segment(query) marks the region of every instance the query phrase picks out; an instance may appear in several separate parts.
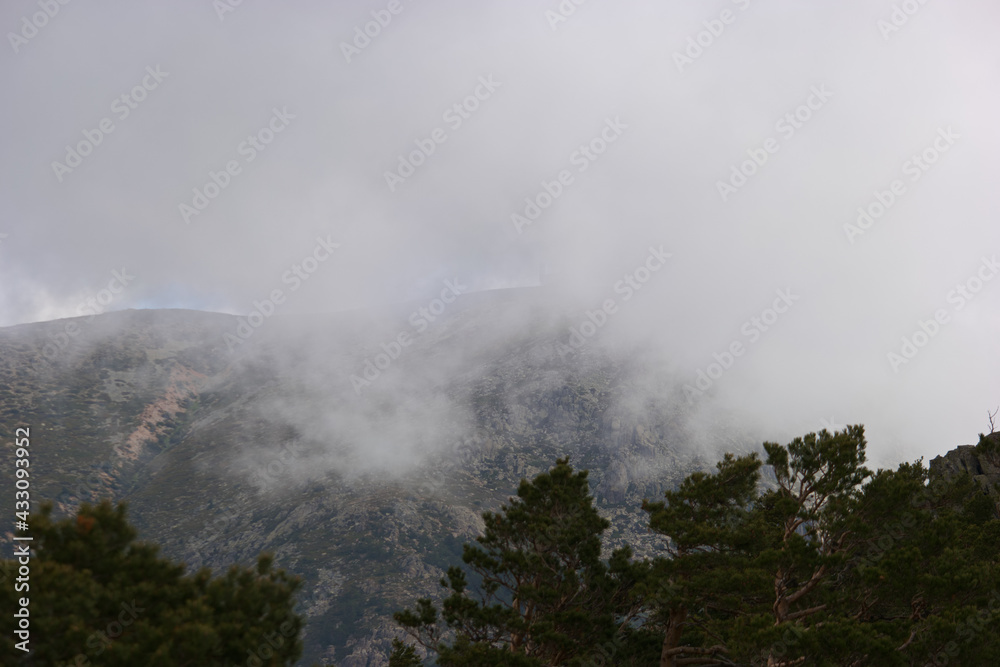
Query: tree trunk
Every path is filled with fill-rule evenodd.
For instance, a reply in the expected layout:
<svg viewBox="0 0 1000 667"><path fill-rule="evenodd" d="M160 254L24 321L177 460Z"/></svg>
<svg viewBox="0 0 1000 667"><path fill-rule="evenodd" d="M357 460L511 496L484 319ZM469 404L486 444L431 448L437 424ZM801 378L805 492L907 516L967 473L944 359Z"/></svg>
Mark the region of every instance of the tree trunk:
<svg viewBox="0 0 1000 667"><path fill-rule="evenodd" d="M662 647L660 662L660 667L677 667L676 656L670 653L670 650L679 646L682 633L683 625L686 619L686 607L679 607L670 611L669 618Z"/></svg>

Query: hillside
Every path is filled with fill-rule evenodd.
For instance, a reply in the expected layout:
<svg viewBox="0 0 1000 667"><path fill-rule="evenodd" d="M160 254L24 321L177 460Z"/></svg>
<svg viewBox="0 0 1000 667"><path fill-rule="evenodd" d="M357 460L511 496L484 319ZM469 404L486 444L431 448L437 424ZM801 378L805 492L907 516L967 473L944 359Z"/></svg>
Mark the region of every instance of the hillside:
<svg viewBox="0 0 1000 667"><path fill-rule="evenodd" d="M559 454L571 454L575 466L590 468L601 511L616 522L609 544L648 540L637 509L643 497L655 497L701 462L693 462L686 445L693 439L682 404L665 384L650 391L649 368L635 365L635 351L606 349L595 342L560 356L555 343L565 344L567 322L546 311L530 289L467 296L423 332L413 328L406 309L378 318L360 313L270 321L232 353L223 335L236 331L236 317L191 311L124 311L98 316L0 329L0 436L9 441L16 426L31 426L33 499L53 499L62 513L105 495L129 502L132 521L170 557L218 571L235 562L249 565L261 550L275 551L278 565L306 578L301 601L309 622L303 664L319 659L354 667L380 665L395 627L388 615L419 595L436 594L443 568L460 560L461 544L480 532L482 510L495 508L512 493L520 479L548 468ZM350 376L363 377L364 364L404 331L412 332L412 341L372 383L356 391ZM52 351L67 329L77 332L56 355ZM11 499L4 495L0 507L12 513Z"/></svg>
<svg viewBox="0 0 1000 667"><path fill-rule="evenodd" d="M436 596L445 567L460 561L461 545L482 531L481 511L496 508L513 493L520 479L547 469L559 455L570 454L574 466L588 469L600 512L614 521L607 547L631 543L641 555L651 555L653 542L638 506L708 463L694 455L693 444L705 442L704 427L695 427L675 384L638 349L613 349L593 339L579 349L565 347L570 318L548 310L539 290L512 290L464 296L431 325L414 326L410 306L379 316L360 312L270 321L230 352L227 335L237 331L238 317L183 310L131 311L0 329L0 436L10 442L15 427L31 426L33 500L53 499L60 513L105 496L128 501L132 522L169 557L220 572L232 563L251 564L260 551L274 551L277 565L305 578L300 608L308 617L303 665L319 660L349 667L384 666L390 639L398 633L389 615L419 596ZM930 463L936 473L974 472L995 493L1000 466L994 449L962 447ZM728 449L752 448L721 417L709 436ZM0 508L12 515L12 496L3 494ZM364 375L367 359L386 367ZM408 345L393 347L402 332Z"/></svg>

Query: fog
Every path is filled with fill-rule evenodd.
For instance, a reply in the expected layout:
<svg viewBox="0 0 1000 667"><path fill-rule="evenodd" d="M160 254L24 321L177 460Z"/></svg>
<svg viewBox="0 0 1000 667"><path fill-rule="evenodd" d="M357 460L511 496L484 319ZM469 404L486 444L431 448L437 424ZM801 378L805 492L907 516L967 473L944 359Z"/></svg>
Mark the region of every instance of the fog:
<svg viewBox="0 0 1000 667"><path fill-rule="evenodd" d="M613 2L256 2L88 3L16 0L0 8L7 44L0 71L7 102L0 110L6 136L0 178L0 326L127 309L184 308L240 315L269 310L266 327L304 315L365 311L387 319L387 334L419 333L402 304L429 304L453 283L465 294L543 284L552 310L574 314L577 326L607 317L595 335L605 343L652 346L649 363L675 372L707 421L722 410L775 440L833 425L865 423L875 461L896 462L974 442L1000 400L1000 283L997 172L1000 50L995 34L1000 7L986 0L816 3L736 1L670 3ZM420 375L378 385L383 399L399 396L399 420L383 427L389 435L414 415L451 414L446 404L419 405ZM463 351L432 363L436 377L448 377ZM528 307L509 331L528 329L536 312ZM350 393L350 377L340 374L331 394ZM389 463L397 453L381 450L373 460Z"/></svg>

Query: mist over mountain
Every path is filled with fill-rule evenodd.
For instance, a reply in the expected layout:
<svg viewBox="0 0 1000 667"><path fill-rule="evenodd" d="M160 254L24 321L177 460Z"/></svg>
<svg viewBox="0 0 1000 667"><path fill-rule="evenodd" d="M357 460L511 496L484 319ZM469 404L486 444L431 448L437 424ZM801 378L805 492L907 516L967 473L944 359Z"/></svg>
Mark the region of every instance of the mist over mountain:
<svg viewBox="0 0 1000 667"><path fill-rule="evenodd" d="M936 453L942 442L962 442L1000 391L995 343L1000 324L997 205L992 193L999 99L988 85L999 56L990 30L998 7L982 0L924 6L913 16L860 0L826 6L748 2L661 4L644 2L485 6L451 1L397 8L303 2L280 6L183 1L168 5L62 6L50 20L33 4L0 8L11 52L0 68L14 103L0 112L11 133L0 180L0 197L9 204L0 235L0 324L13 325L134 309L182 308L250 317L278 290L282 294L268 323L301 315L427 307L452 281L466 294L543 284L553 292L550 307L570 315L563 336L612 298L619 309L599 335L611 344L644 345L690 385L713 372L708 396L756 427L791 434L814 428L821 419L867 424L875 457L889 461ZM738 342L745 352L724 369L728 352Z"/></svg>
<svg viewBox="0 0 1000 667"><path fill-rule="evenodd" d="M864 423L871 467L932 458L972 441L1000 400L1000 205L994 193L999 136L997 4L983 0L819 3L743 0L677 3L392 1L259 3L231 0L88 4L19 0L0 6L9 54L0 61L0 78L11 103L0 107L6 138L0 176L0 436L28 424L39 439L36 488L63 512L105 495L128 500L141 531L191 567L251 561L264 548L306 579L307 660L323 658L353 667L378 665L393 629L388 613L417 593L433 594L442 570L518 483L568 454L575 468L587 468L601 511L615 517L613 543L647 544L639 504L728 453L817 431Z"/></svg>
<svg viewBox="0 0 1000 667"><path fill-rule="evenodd" d="M615 348L594 337L577 348L564 339L567 314L551 311L542 288L462 295L422 334L409 321L420 305L400 307L397 316L356 312L327 317L301 316L259 327L237 352L227 350L226 334L239 326L239 317L179 310L128 311L0 329L3 424L30 424L39 447L33 463L38 498L55 499L61 512L104 496L127 500L143 536L163 544L167 554L195 568L251 561L262 549L277 552L277 564L307 578L307 591L302 602L310 620L306 660L323 656L344 665L385 664L365 655L383 655L394 628L386 615L415 590L432 594L443 569L483 525L479 514L506 499L522 477L541 473L561 454L589 469L604 512L621 515L625 530L608 538L617 543L645 532L637 508L643 497L655 496L693 467L709 465L715 448L752 445L732 423L701 424L660 362L636 348ZM382 367L389 353L392 362L361 386L350 377L365 377L366 359ZM414 337L398 350L384 344L409 330ZM56 354L48 344L69 340Z"/></svg>
<svg viewBox="0 0 1000 667"><path fill-rule="evenodd" d="M166 553L193 568L252 562L259 551L275 551L278 565L306 578L301 604L308 618L305 660L326 659L339 665L381 665L395 631L389 614L417 594L434 595L443 569L459 559L462 545L482 530L481 512L507 499L521 479L546 470L557 457L568 455L575 466L591 470L591 484L601 512L615 521L606 546L632 543L641 556L651 538L639 508L643 498L656 498L690 472L710 468L722 451L757 451L763 437L737 415L688 401L681 377L649 346L598 335L576 339L574 313L555 310L544 287L461 295L423 329L410 318L427 304L406 304L386 313L356 311L330 316L297 316L266 323L230 352L226 338L240 326L241 317L181 310L129 310L97 316L10 327L0 330L3 437L12 437L12 424L30 424L37 447L32 463L37 498L53 499L62 513L106 495L127 502L143 537L162 543Z"/></svg>

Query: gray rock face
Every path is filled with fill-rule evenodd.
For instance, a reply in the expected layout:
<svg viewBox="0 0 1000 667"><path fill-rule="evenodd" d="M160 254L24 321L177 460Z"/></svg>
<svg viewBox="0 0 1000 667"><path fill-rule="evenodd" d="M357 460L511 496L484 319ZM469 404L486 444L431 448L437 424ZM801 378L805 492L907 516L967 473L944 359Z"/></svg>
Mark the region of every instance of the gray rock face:
<svg viewBox="0 0 1000 667"><path fill-rule="evenodd" d="M1000 431L987 436L978 446L963 445L931 460L929 466L931 475L938 475L945 479L950 479L961 473L969 474L997 504L1000 510Z"/></svg>
<svg viewBox="0 0 1000 667"><path fill-rule="evenodd" d="M594 339L565 355L567 320L538 307L530 293L515 291L461 300L423 333L413 331L405 316L367 319L359 314L269 321L231 353L225 335L237 331L235 317L188 311L122 311L97 317L56 354L44 346L67 325L62 321L0 329L0 438L10 441L15 427L29 425L44 454L32 460L34 498L54 500L60 512L74 512L79 503L103 497L129 501L130 517L143 538L160 543L166 556L221 573L232 563L251 564L261 550L274 552L277 565L305 579L298 599L308 621L303 662L372 667L385 666L391 638L400 634L390 615L420 597L436 597L446 567L461 562L461 546L482 531L482 511L495 510L515 492L520 480L548 469L559 456L569 455L574 467L588 469L599 510L615 523L605 545L651 544L640 507L643 497L656 498L690 471L685 403L667 391L648 391L649 374L632 351L616 353ZM413 343L375 373L363 370L402 331L411 331ZM12 466L13 448L0 448L0 465ZM0 511L13 512L12 494L0 496ZM351 375L370 378L370 384L355 392Z"/></svg>

